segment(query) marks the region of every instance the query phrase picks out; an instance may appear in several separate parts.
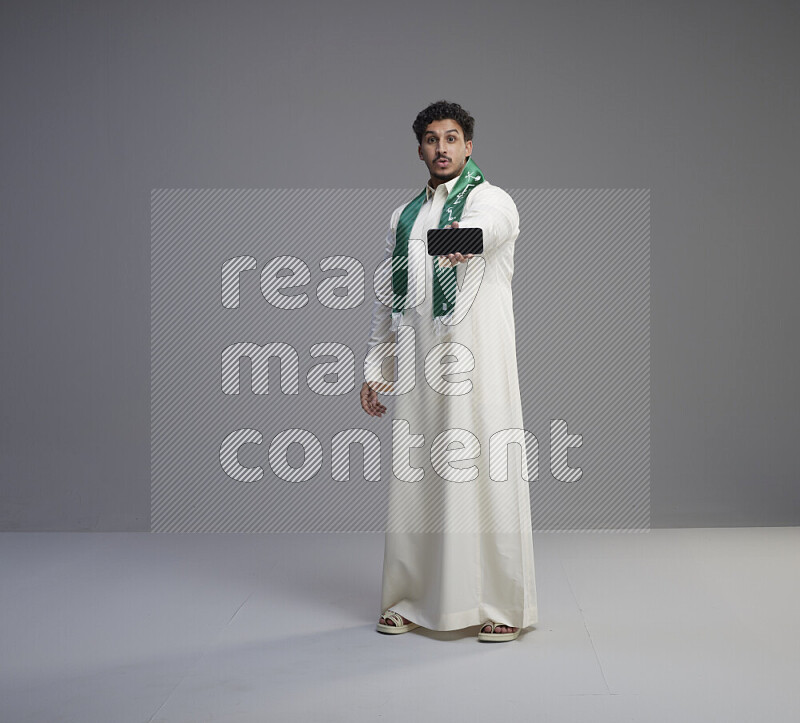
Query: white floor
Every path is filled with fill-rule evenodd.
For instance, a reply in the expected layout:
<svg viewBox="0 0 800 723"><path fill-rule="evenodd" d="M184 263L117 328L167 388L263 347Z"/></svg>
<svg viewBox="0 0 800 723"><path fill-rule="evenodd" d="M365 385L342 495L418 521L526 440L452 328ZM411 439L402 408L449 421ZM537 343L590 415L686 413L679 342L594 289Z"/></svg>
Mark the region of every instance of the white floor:
<svg viewBox="0 0 800 723"><path fill-rule="evenodd" d="M477 643L477 627L445 634L418 629L402 636L380 635L376 630L384 536L378 534L172 535L140 533L0 533L0 722L9 723L68 721L83 723L239 721L592 721L669 721L800 721L800 528L715 529L654 530L648 533L542 533L534 537L540 622L512 643Z"/></svg>

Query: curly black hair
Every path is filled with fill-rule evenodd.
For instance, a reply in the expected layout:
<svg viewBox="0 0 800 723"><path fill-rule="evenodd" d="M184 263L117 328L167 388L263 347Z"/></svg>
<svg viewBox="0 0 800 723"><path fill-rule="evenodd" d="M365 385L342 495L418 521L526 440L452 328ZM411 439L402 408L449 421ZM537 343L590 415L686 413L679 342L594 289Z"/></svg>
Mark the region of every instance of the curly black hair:
<svg viewBox="0 0 800 723"><path fill-rule="evenodd" d="M418 114L413 124L413 130L420 145L422 141L422 136L429 124L435 121L449 119L455 120L463 130L465 141L472 140L475 120L461 105L442 100L430 104Z"/></svg>

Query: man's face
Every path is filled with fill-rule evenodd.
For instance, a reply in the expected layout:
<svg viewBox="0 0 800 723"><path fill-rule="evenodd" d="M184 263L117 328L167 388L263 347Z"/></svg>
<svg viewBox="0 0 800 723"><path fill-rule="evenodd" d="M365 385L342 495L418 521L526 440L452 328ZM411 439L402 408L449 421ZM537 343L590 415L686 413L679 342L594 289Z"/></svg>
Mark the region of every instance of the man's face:
<svg viewBox="0 0 800 723"><path fill-rule="evenodd" d="M421 144L418 148L419 156L425 163L430 173L432 180L437 184L448 181L460 174L466 162L466 158L472 154L472 140L465 142L463 131L459 123L451 119L445 119L430 123L423 134Z"/></svg>

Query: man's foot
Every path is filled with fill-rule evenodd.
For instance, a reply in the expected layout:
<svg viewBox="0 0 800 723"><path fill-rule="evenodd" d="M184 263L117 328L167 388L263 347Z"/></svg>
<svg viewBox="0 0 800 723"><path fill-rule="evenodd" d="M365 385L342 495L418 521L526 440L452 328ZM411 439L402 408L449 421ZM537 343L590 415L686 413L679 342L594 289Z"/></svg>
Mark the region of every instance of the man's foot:
<svg viewBox="0 0 800 723"><path fill-rule="evenodd" d="M382 615L379 620L379 624L383 624L391 626L395 626L395 621L390 618L384 618ZM404 625L411 623L412 622L401 615L402 620Z"/></svg>
<svg viewBox="0 0 800 723"><path fill-rule="evenodd" d="M497 624L494 628L494 633L511 633L516 632L519 628L507 626L502 624ZM488 633L492 633L492 626L487 624L481 630L481 632Z"/></svg>
<svg viewBox="0 0 800 723"><path fill-rule="evenodd" d="M376 627L378 632L386 634L403 634L421 626L409 620L392 609L387 609L381 616Z"/></svg>
<svg viewBox="0 0 800 723"><path fill-rule="evenodd" d="M478 635L478 640L484 642L506 642L517 639L520 634L520 628L488 620L482 625Z"/></svg>

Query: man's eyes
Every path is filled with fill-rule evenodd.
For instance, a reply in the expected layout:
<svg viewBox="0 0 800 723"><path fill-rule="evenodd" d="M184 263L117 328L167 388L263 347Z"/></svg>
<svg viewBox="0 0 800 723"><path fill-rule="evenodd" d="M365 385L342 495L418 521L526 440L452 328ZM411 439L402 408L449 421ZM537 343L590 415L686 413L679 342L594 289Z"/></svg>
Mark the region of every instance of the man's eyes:
<svg viewBox="0 0 800 723"><path fill-rule="evenodd" d="M456 142L456 137L452 136L448 136L447 139L450 142ZM431 143L436 141L435 137L432 136L428 138L428 142Z"/></svg>

